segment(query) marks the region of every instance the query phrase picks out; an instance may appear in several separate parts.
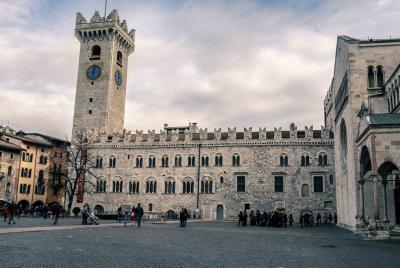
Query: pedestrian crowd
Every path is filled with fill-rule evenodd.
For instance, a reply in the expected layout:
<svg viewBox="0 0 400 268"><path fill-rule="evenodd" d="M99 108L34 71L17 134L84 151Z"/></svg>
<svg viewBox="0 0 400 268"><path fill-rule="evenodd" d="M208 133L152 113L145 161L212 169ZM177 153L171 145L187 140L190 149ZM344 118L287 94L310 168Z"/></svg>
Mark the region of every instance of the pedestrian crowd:
<svg viewBox="0 0 400 268"><path fill-rule="evenodd" d="M266 211L264 210L261 214L260 210L252 210L248 214L246 209L244 212L240 211L238 215L238 226L248 226L246 225L254 226L283 227L292 226L294 222L294 219L292 214L287 215L284 211L280 211L276 210L272 211ZM337 217L336 213L325 213L322 219L321 213L317 213L316 221L314 221L314 216L312 211L307 211L300 216L299 220L301 227L305 226L309 226L320 225L323 223L328 224L337 224Z"/></svg>

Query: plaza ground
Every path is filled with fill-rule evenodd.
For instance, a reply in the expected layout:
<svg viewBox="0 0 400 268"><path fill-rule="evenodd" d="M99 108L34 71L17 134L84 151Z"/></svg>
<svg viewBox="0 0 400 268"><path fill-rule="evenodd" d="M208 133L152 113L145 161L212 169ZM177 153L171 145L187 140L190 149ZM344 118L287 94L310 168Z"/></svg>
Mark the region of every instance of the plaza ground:
<svg viewBox="0 0 400 268"><path fill-rule="evenodd" d="M0 223L0 231L10 228L15 231L23 227L19 233L0 233L0 249L1 267L170 267L367 267L400 267L400 241L366 241L348 231L332 226L315 227L302 229L298 226L286 228L249 227L238 227L234 222L190 222L187 228L180 228L177 223L160 224L144 223L142 228L131 226L125 227L114 222L102 222L110 226L80 228L78 219L60 219L60 230L29 232L29 228L52 227L51 221L39 219L23 219L14 227ZM78 229L66 229L72 227Z"/></svg>

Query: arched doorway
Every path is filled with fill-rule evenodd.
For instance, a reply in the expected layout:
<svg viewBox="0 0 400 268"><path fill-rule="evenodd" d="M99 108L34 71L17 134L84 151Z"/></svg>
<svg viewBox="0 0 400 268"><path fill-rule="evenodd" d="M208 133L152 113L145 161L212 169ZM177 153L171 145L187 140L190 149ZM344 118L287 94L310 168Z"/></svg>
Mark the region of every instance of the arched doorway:
<svg viewBox="0 0 400 268"><path fill-rule="evenodd" d="M166 213L166 218L169 219L177 219L177 215L175 211L171 210L168 210Z"/></svg>
<svg viewBox="0 0 400 268"><path fill-rule="evenodd" d="M36 201L31 205L34 207L34 208L39 206L40 208L40 206L43 207L44 205L43 201L39 200L38 200Z"/></svg>
<svg viewBox="0 0 400 268"><path fill-rule="evenodd" d="M100 205L97 205L94 207L94 211L96 214L100 214L104 213L104 207Z"/></svg>
<svg viewBox="0 0 400 268"><path fill-rule="evenodd" d="M30 205L28 201L26 200L22 200L18 202L18 208L21 204L22 208L22 210L24 210L29 209L29 205Z"/></svg>
<svg viewBox="0 0 400 268"><path fill-rule="evenodd" d="M393 192L394 194L394 200L395 220L395 224L398 225L400 224L400 179L398 174L397 174L399 170L397 166L391 162L387 161L382 164L378 169L378 173L382 179L385 185L389 182L387 180L391 181L395 180Z"/></svg>
<svg viewBox="0 0 400 268"><path fill-rule="evenodd" d="M216 215L216 220L219 221L223 220L224 218L224 209L223 205L219 204L218 206L217 204Z"/></svg>

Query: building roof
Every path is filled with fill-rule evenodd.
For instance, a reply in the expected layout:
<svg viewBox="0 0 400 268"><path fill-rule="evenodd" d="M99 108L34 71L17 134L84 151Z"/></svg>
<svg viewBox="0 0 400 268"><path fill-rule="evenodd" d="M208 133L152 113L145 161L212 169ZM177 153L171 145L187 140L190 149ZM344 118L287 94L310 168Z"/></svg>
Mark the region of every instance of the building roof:
<svg viewBox="0 0 400 268"><path fill-rule="evenodd" d="M35 144L45 146L53 146L52 144L45 142L30 138L23 136L13 134L9 133L0 133L3 134L5 136L14 137L12 138L18 139L27 143Z"/></svg>
<svg viewBox="0 0 400 268"><path fill-rule="evenodd" d="M1 140L0 141L0 148L5 148L15 150L22 151L25 150L21 147L17 145Z"/></svg>
<svg viewBox="0 0 400 268"><path fill-rule="evenodd" d="M53 141L57 143L65 143L69 144L70 143L66 140L64 140L50 136L38 133L26 133L26 135L35 135L40 136L51 141Z"/></svg>
<svg viewBox="0 0 400 268"><path fill-rule="evenodd" d="M367 117L369 117L369 125L400 125L400 113L383 113L381 114L371 114Z"/></svg>

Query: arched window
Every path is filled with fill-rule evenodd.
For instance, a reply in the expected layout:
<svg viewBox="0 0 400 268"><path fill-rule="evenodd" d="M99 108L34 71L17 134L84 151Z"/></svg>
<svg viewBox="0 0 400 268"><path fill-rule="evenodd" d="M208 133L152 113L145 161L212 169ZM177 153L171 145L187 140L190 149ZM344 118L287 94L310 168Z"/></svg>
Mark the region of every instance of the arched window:
<svg viewBox="0 0 400 268"><path fill-rule="evenodd" d="M97 181L96 188L96 192L101 193L105 193L106 191L106 181L103 179L98 179Z"/></svg>
<svg viewBox="0 0 400 268"><path fill-rule="evenodd" d="M142 168L143 166L143 157L141 156L136 156L136 163L135 167L138 168Z"/></svg>
<svg viewBox="0 0 400 268"><path fill-rule="evenodd" d="M22 154L22 161L26 161L25 160L26 155L24 151Z"/></svg>
<svg viewBox="0 0 400 268"><path fill-rule="evenodd" d="M42 170L40 170L38 176L38 183L44 182L44 171Z"/></svg>
<svg viewBox="0 0 400 268"><path fill-rule="evenodd" d="M11 184L9 182L6 184L5 191L7 193L11 193Z"/></svg>
<svg viewBox="0 0 400 268"><path fill-rule="evenodd" d="M372 169L371 159L370 156L369 151L367 146L364 146L361 151L360 160L360 174L361 178L364 178L365 174Z"/></svg>
<svg viewBox="0 0 400 268"><path fill-rule="evenodd" d="M215 157L215 166L223 166L223 156L221 154L217 154Z"/></svg>
<svg viewBox="0 0 400 268"><path fill-rule="evenodd" d="M189 155L188 158L188 166L190 167L194 167L195 165L195 156L193 155Z"/></svg>
<svg viewBox="0 0 400 268"><path fill-rule="evenodd" d="M129 193L139 193L139 181L131 181L129 184Z"/></svg>
<svg viewBox="0 0 400 268"><path fill-rule="evenodd" d="M164 193L168 194L175 193L175 188L176 184L174 179L173 178L169 178L165 180L164 185L165 185L165 189Z"/></svg>
<svg viewBox="0 0 400 268"><path fill-rule="evenodd" d="M10 176L12 175L12 166L9 166L8 168L7 175Z"/></svg>
<svg viewBox="0 0 400 268"><path fill-rule="evenodd" d="M310 165L310 161L308 153L303 153L301 156L301 166L308 166Z"/></svg>
<svg viewBox="0 0 400 268"><path fill-rule="evenodd" d="M194 193L194 181L190 178L185 178L183 181L182 185L183 187L182 192L185 193Z"/></svg>
<svg viewBox="0 0 400 268"><path fill-rule="evenodd" d="M111 168L115 168L116 166L116 158L113 156L112 155L109 159L109 167Z"/></svg>
<svg viewBox="0 0 400 268"><path fill-rule="evenodd" d="M28 177L31 178L32 176L32 169L29 169L28 173Z"/></svg>
<svg viewBox="0 0 400 268"><path fill-rule="evenodd" d="M320 153L318 156L318 162L319 166L324 166L328 165L328 161L327 154L323 152L324 153Z"/></svg>
<svg viewBox="0 0 400 268"><path fill-rule="evenodd" d="M182 157L180 155L176 155L175 158L175 166L177 167L181 167L182 165Z"/></svg>
<svg viewBox="0 0 400 268"><path fill-rule="evenodd" d="M146 193L156 193L157 191L157 183L155 179L153 178L146 180Z"/></svg>
<svg viewBox="0 0 400 268"><path fill-rule="evenodd" d="M301 189L302 193L302 197L309 197L310 195L310 188L308 184L303 184Z"/></svg>
<svg viewBox="0 0 400 268"><path fill-rule="evenodd" d="M281 155L279 159L280 166L288 166L288 156L285 154L281 154Z"/></svg>
<svg viewBox="0 0 400 268"><path fill-rule="evenodd" d="M346 125L344 119L342 119L340 126L340 136L341 156L341 160L342 168L346 168L347 166L347 132Z"/></svg>
<svg viewBox="0 0 400 268"><path fill-rule="evenodd" d="M232 157L232 165L235 166L240 166L240 155L238 154L234 154Z"/></svg>
<svg viewBox="0 0 400 268"><path fill-rule="evenodd" d="M207 155L203 155L201 159L201 165L204 166L209 166L209 157Z"/></svg>
<svg viewBox="0 0 400 268"><path fill-rule="evenodd" d="M117 63L121 68L122 66L122 59L123 57L121 52L119 50L117 53Z"/></svg>
<svg viewBox="0 0 400 268"><path fill-rule="evenodd" d="M113 181L113 192L122 192L123 190L123 182L121 179L120 181L116 180L118 181Z"/></svg>
<svg viewBox="0 0 400 268"><path fill-rule="evenodd" d="M92 47L91 52L91 59L100 59L101 53L101 47L97 45L96 45Z"/></svg>
<svg viewBox="0 0 400 268"><path fill-rule="evenodd" d="M382 66L377 66L377 86L379 87L383 87L384 83L384 79L383 70Z"/></svg>
<svg viewBox="0 0 400 268"><path fill-rule="evenodd" d="M212 185L213 183L211 178L209 177L204 177L201 181L201 193L212 193L213 191Z"/></svg>
<svg viewBox="0 0 400 268"><path fill-rule="evenodd" d="M151 168L155 168L156 166L156 160L155 156L150 156L149 159L148 167Z"/></svg>
<svg viewBox="0 0 400 268"><path fill-rule="evenodd" d="M39 164L44 164L44 157L42 154L39 158Z"/></svg>
<svg viewBox="0 0 400 268"><path fill-rule="evenodd" d="M369 66L368 69L368 87L370 88L374 88L375 86L375 80L373 66Z"/></svg>
<svg viewBox="0 0 400 268"><path fill-rule="evenodd" d="M161 166L164 167L168 167L169 165L169 157L165 155L163 157L162 155L161 162L162 162Z"/></svg>
<svg viewBox="0 0 400 268"><path fill-rule="evenodd" d="M97 157L96 160L96 166L94 167L98 168L102 168L102 157Z"/></svg>

